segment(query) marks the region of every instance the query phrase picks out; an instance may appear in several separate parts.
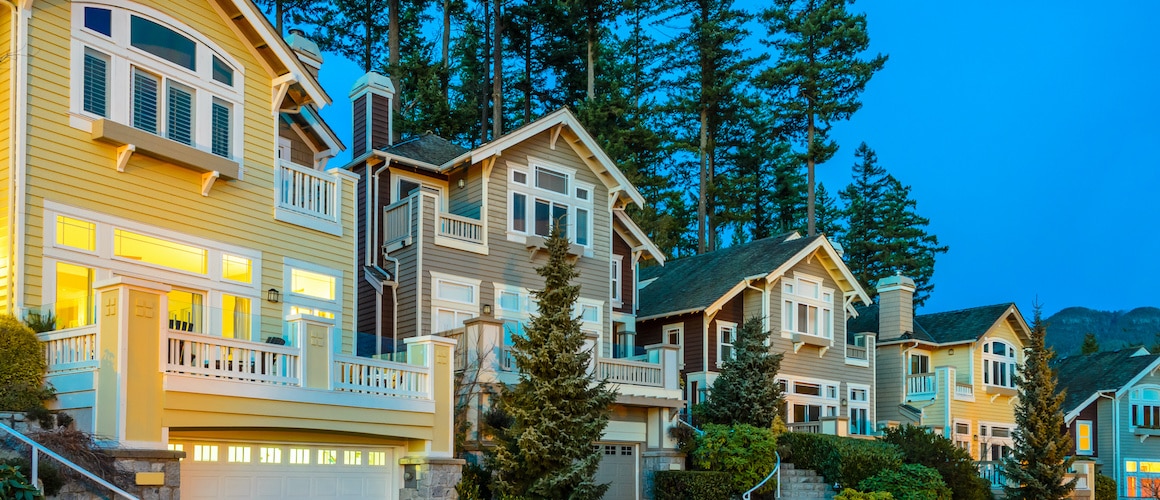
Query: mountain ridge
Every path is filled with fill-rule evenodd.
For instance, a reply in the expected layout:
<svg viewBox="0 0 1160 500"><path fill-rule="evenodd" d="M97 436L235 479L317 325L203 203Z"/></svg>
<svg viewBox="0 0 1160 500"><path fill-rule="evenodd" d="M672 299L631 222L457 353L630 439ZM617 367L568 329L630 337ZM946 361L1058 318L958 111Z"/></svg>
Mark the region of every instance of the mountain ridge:
<svg viewBox="0 0 1160 500"><path fill-rule="evenodd" d="M1148 306L1140 307L1126 311L1101 311L1079 306L1062 309L1044 320L1047 326L1046 344L1055 349L1058 357L1078 354L1085 335L1090 332L1096 335L1101 351L1109 351L1131 346L1141 345L1147 347L1160 343L1160 308Z"/></svg>

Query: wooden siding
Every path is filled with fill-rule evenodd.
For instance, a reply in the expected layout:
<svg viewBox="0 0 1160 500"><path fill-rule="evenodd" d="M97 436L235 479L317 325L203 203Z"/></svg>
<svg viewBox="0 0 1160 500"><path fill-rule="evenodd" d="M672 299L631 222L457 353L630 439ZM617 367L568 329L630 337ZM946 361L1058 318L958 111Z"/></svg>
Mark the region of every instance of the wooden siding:
<svg viewBox="0 0 1160 500"><path fill-rule="evenodd" d="M682 375L702 371L703 367L702 351L704 343L703 313L690 313L682 315L644 321L637 321L637 345L649 345L664 342L663 335L663 329L664 325L683 323L683 364Z"/></svg>
<svg viewBox="0 0 1160 500"><path fill-rule="evenodd" d="M390 120L391 108L390 100L385 97L380 95L370 94L371 100L371 106L370 110L371 120L367 127L371 136L370 147L378 149L385 148L392 143L391 138Z"/></svg>
<svg viewBox="0 0 1160 500"><path fill-rule="evenodd" d="M1115 464L1118 471L1123 461L1132 460L1157 461L1160 457L1160 440L1155 437L1150 437L1141 442L1141 436L1135 434L1131 426L1131 410L1130 397L1131 389L1118 398L1119 402L1118 414L1113 418L1103 418L1105 414L1101 411L1100 420L1105 424L1101 427L1114 428L1113 422L1118 423L1119 435L1119 458L1121 463ZM1146 385L1160 386L1160 375L1147 374L1131 387L1135 388ZM1103 464L1109 464L1113 462L1114 458L1110 452L1105 458ZM1104 406L1110 406L1110 400L1099 399ZM1119 482L1120 486L1123 489L1123 483Z"/></svg>
<svg viewBox="0 0 1160 500"><path fill-rule="evenodd" d="M314 157L315 153L307 142L303 139L301 135L296 131L284 120L279 120L279 136L290 140L290 156L289 160L293 163L310 168L314 168L315 162Z"/></svg>
<svg viewBox="0 0 1160 500"><path fill-rule="evenodd" d="M632 252L631 248L623 239L620 235L613 231L612 236L613 245L612 250L613 254L623 257L621 261L620 282L621 306L613 308L617 312L629 314L634 314L635 310L633 305L635 281L635 271L632 265ZM638 345L649 345L647 344L640 344L638 341Z"/></svg>
<svg viewBox="0 0 1160 500"><path fill-rule="evenodd" d="M160 162L143 155L132 155L124 174L113 169L115 147L90 140L89 133L69 126L70 3L59 0L35 3L29 34L29 46L38 47L37 56L29 59L29 130L26 250L28 257L23 270L27 278L25 304L40 304L42 297L43 200L49 200L180 232L194 238L201 238L262 251L263 265L258 276L260 290L283 287L283 258L293 258L342 271L343 284L353 283L355 199L353 183L343 182L343 237L337 237L273 219L275 148L277 133L276 118L270 115L271 76L215 9L203 1L175 2L144 0L139 3L164 11L219 45L242 64L245 102L242 151L245 174L241 181L218 181L207 198L202 196L199 173ZM342 287L344 331L352 330L354 314L354 286ZM260 300L260 314L266 317L282 317L282 305ZM352 349L352 338L348 333L343 340L344 352Z"/></svg>
<svg viewBox="0 0 1160 500"><path fill-rule="evenodd" d="M0 207L6 207L0 210L0 226L3 230L0 234L0 258L4 264L0 269L0 314L15 313L10 309L12 302L8 288L8 278L13 271L9 267L13 261L11 236L12 230L10 225L13 221L8 220L8 209L12 203L9 185L12 173L10 170L12 153L9 149L10 140L0 140ZM0 137L10 138L14 124L10 123L11 98L12 78L12 65L22 59L18 57L10 57L0 63ZM11 12L7 9L0 9L0 46L7 48L11 46Z"/></svg>
<svg viewBox="0 0 1160 500"><path fill-rule="evenodd" d="M449 211L453 214L471 218L480 219L483 196L482 169L478 167L462 170L454 173L448 178L449 200ZM459 189L458 184L459 179L464 179L464 187Z"/></svg>
<svg viewBox="0 0 1160 500"><path fill-rule="evenodd" d="M1074 456L1077 445L1077 424L1078 420L1084 420L1091 421L1092 454L1089 456L1083 456L1080 458L1086 458L1095 459L1099 458L1100 442L1098 431L1099 427L1099 420L1098 403L1104 401L1101 397L1090 404L1079 412L1078 416L1067 429L1068 434L1070 437L1070 449Z"/></svg>
<svg viewBox="0 0 1160 500"><path fill-rule="evenodd" d="M1115 441L1117 437L1115 433L1115 404L1112 399L1100 398L1095 403L1098 420L1104 425L1094 426L1094 434L1097 441L1110 444L1111 449L1101 461L1103 468L1102 473L1116 480L1120 491L1125 491L1119 473L1122 469L1121 464L1116 462L1115 452L1116 446ZM1128 396L1126 395L1118 401L1121 406L1128 405ZM1121 412L1127 414L1131 409L1120 408ZM1126 427L1120 430L1126 434ZM1123 460L1122 453L1119 460Z"/></svg>
<svg viewBox="0 0 1160 500"><path fill-rule="evenodd" d="M904 421L901 414L899 407L904 401L905 395L904 391L905 363L903 352L904 346L897 344L876 347L875 352L877 374L875 391L877 402L875 406L878 420Z"/></svg>
<svg viewBox="0 0 1160 500"><path fill-rule="evenodd" d="M367 152L366 142L367 126L366 102L367 94L363 94L354 99L352 103L352 134L353 138L351 148L353 158L358 158Z"/></svg>
<svg viewBox="0 0 1160 500"><path fill-rule="evenodd" d="M1023 344L1007 321L1001 321L978 341L969 346L965 345L954 346L955 353L953 357L948 354L950 347L943 347L932 352L932 362L933 366L954 365L959 371L959 381L972 381L976 401L952 401L953 418L968 419L973 421L1014 423L1014 414L1015 396L1001 395L993 402L983 383L983 360L982 343L990 340L1001 339L1015 346L1019 364L1023 362ZM973 368L961 361L968 358L973 364ZM958 358L960 352L967 353L970 357ZM971 378L963 377L961 373L971 373ZM957 360L952 364L951 359Z"/></svg>

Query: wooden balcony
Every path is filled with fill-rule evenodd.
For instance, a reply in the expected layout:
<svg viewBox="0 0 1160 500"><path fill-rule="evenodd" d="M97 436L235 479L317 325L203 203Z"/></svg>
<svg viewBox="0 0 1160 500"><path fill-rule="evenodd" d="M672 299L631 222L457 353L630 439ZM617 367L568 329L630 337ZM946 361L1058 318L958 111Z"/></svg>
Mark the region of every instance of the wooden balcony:
<svg viewBox="0 0 1160 500"><path fill-rule="evenodd" d="M428 237L433 245L487 255L487 239L484 224L480 219L449 213L443 210L440 197L432 193L419 191L406 198L384 208L382 218L384 240L383 247L388 253L418 242L426 242Z"/></svg>
<svg viewBox="0 0 1160 500"><path fill-rule="evenodd" d="M342 184L337 173L323 172L283 161L275 167L275 219L292 223L334 235L341 235Z"/></svg>

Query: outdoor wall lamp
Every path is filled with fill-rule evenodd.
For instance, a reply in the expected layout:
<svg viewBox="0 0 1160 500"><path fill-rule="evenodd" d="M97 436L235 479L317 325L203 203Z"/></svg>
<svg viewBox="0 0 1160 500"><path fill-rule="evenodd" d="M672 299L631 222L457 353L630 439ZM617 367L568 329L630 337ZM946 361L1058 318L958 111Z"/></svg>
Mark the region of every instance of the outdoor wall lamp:
<svg viewBox="0 0 1160 500"><path fill-rule="evenodd" d="M267 300L272 303L276 303L280 302L281 294L276 288L272 288L267 291Z"/></svg>
<svg viewBox="0 0 1160 500"><path fill-rule="evenodd" d="M461 179L458 179L457 184L458 188L463 189L465 186L465 181L463 178L459 178Z"/></svg>
<svg viewBox="0 0 1160 500"><path fill-rule="evenodd" d="M490 304L484 304L483 303L482 308L483 315L488 316L492 316L493 310L492 305Z"/></svg>

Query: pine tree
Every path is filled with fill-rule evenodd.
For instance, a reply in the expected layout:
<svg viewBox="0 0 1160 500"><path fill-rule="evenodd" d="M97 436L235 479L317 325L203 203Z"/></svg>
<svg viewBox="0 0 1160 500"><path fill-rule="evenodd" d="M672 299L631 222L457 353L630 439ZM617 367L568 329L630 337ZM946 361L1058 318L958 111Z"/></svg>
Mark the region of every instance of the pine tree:
<svg viewBox="0 0 1160 500"><path fill-rule="evenodd" d="M284 35L288 27L296 25L313 25L319 17L324 4L319 0L257 0L256 3L265 10L280 35Z"/></svg>
<svg viewBox="0 0 1160 500"><path fill-rule="evenodd" d="M764 343L770 333L762 330L763 318L753 317L745 321L738 331L734 344L734 357L724 362L720 375L713 384L708 399L694 407L693 411L702 422L727 425L746 424L761 428L771 428L782 403L782 394L776 379L783 354L773 354Z"/></svg>
<svg viewBox="0 0 1160 500"><path fill-rule="evenodd" d="M842 215L841 210L837 207L835 199L829 195L823 183L819 183L816 193L816 208L815 213L817 221L816 230L819 234L826 234L832 241L836 239L841 229L839 223Z"/></svg>
<svg viewBox="0 0 1160 500"><path fill-rule="evenodd" d="M1099 353L1100 348L1097 337L1091 332L1085 334L1081 347L1081 354L1084 355Z"/></svg>
<svg viewBox="0 0 1160 500"><path fill-rule="evenodd" d="M839 240L845 251L844 260L859 283L869 284L888 275L880 257L880 230L881 222L880 207L884 201L886 186L886 170L878 165L876 153L864 141L855 151L856 161L852 169L852 182L838 194L845 204L844 214L846 221L846 228ZM868 293L875 294L874 290L869 288Z"/></svg>
<svg viewBox="0 0 1160 500"><path fill-rule="evenodd" d="M617 394L601 382L597 383L587 370L593 353L583 349L585 337L580 330L580 322L573 312L580 286L570 284L578 275L573 264L568 262L568 241L563 234L562 225L557 225L547 242L548 262L536 272L545 278L544 288L534 293L539 302L539 313L533 317L524 337L513 337L513 357L521 378L515 386L504 388L499 397L498 409L507 417L495 432L498 445L489 461L494 474L493 488L503 498L554 499L597 499L603 495L609 485L595 485L593 478L602 456L592 445L601 435L609 419L609 409Z"/></svg>
<svg viewBox="0 0 1160 500"><path fill-rule="evenodd" d="M1015 378L1018 391L1018 400L1015 410L1016 431L1012 453L1001 465L1008 480L1004 488L1007 498L1018 500L1056 500L1067 498L1075 486L1075 480L1063 481L1074 458L1069 457L1071 439L1064 431L1064 416L1061 408L1066 394L1056 391L1056 375L1050 364L1055 352L1045 345L1046 327L1042 320L1040 306L1036 305L1026 362Z"/></svg>
<svg viewBox="0 0 1160 500"><path fill-rule="evenodd" d="M862 106L858 98L873 74L884 66L887 56L878 55L871 59L862 59L861 54L867 50L869 43L865 14L850 14L845 7L854 0L773 0L773 5L760 14L768 32L768 38L762 41L780 54L774 66L761 73L757 82L772 94L783 116L787 132L805 143L804 159L807 169L807 213L808 235L815 235L815 199L814 182L815 166L826 161L836 152L836 145L827 139L827 132L833 122L847 119Z"/></svg>
<svg viewBox="0 0 1160 500"><path fill-rule="evenodd" d="M332 0L320 14L312 36L323 51L336 52L342 56L359 63L363 71L381 71L388 67L388 40L386 35L390 21L387 15L388 3L395 0Z"/></svg>

